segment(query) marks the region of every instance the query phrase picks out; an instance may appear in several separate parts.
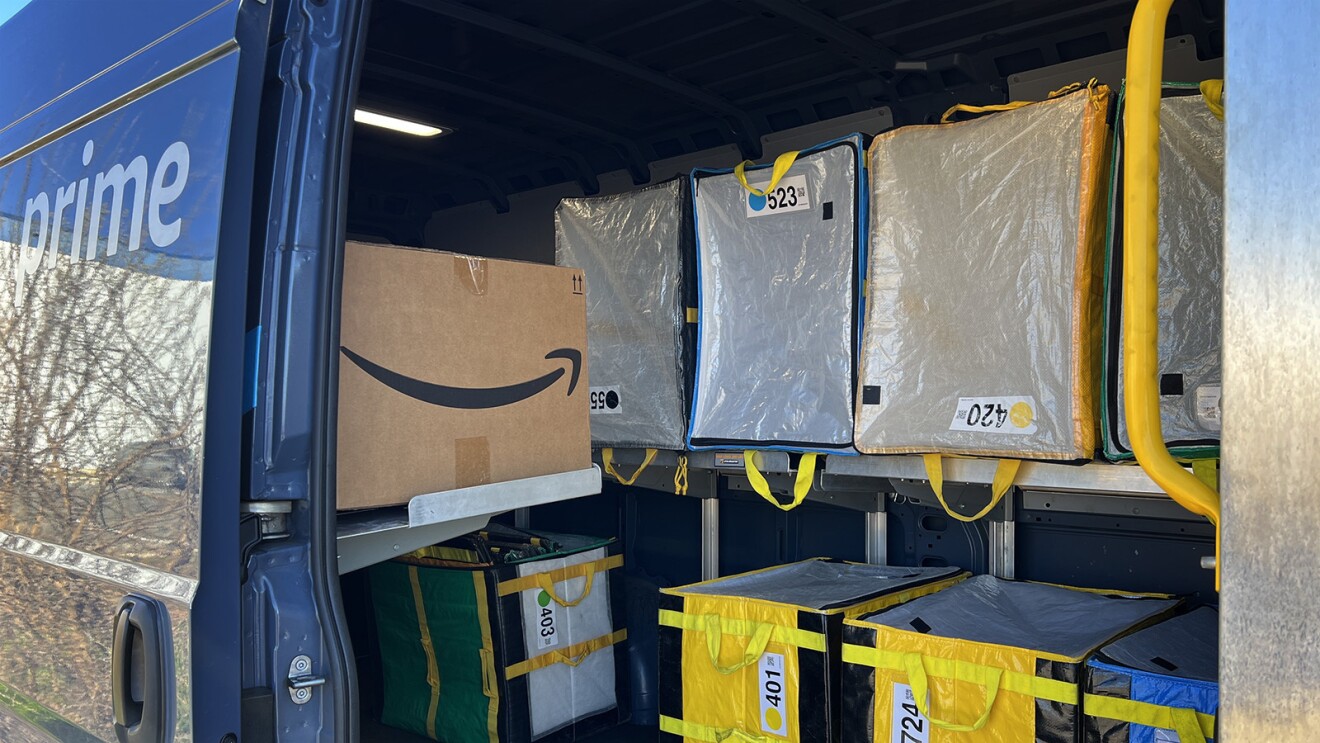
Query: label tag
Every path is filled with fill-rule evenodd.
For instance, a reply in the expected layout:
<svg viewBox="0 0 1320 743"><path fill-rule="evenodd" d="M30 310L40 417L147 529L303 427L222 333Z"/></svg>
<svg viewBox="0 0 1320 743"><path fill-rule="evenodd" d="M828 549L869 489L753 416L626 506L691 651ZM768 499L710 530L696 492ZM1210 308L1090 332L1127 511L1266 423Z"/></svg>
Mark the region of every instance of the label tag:
<svg viewBox="0 0 1320 743"><path fill-rule="evenodd" d="M762 654L758 664L759 674L760 713L761 727L764 732L782 737L787 737L788 718L783 654L767 653Z"/></svg>
<svg viewBox="0 0 1320 743"><path fill-rule="evenodd" d="M893 706L890 743L930 743L929 721L919 712L911 686L896 682L894 686L893 699ZM926 702L929 709L929 693Z"/></svg>
<svg viewBox="0 0 1320 743"><path fill-rule="evenodd" d="M591 415L606 414L622 414L619 386L613 386L594 386L589 388L589 410Z"/></svg>
<svg viewBox="0 0 1320 743"><path fill-rule="evenodd" d="M810 210L811 206L807 186L807 176L803 174L782 177L773 191L766 191L765 196L758 196L750 192L746 192L746 217L758 217L773 214ZM749 185L758 190L765 191L769 184L769 179L759 183L754 183L749 180Z"/></svg>
<svg viewBox="0 0 1320 743"><path fill-rule="evenodd" d="M1222 423L1221 397L1223 388L1219 385L1204 385L1197 387L1195 395L1195 409L1197 421L1206 428L1217 431L1221 429Z"/></svg>
<svg viewBox="0 0 1320 743"><path fill-rule="evenodd" d="M1154 743L1181 743L1181 740L1177 733L1169 730L1159 729L1154 729Z"/></svg>
<svg viewBox="0 0 1320 743"><path fill-rule="evenodd" d="M537 649L544 649L557 646L559 642L557 626L558 605L546 591L540 590L537 595L536 604L536 616L532 618L533 630L537 637Z"/></svg>
<svg viewBox="0 0 1320 743"><path fill-rule="evenodd" d="M714 463L716 468L725 469L735 469L740 470L745 468L744 453L739 453L717 452L714 456Z"/></svg>
<svg viewBox="0 0 1320 743"><path fill-rule="evenodd" d="M1036 406L1033 396L1000 396L996 397L960 397L949 430L1022 435L1032 434L1037 431L1036 418Z"/></svg>

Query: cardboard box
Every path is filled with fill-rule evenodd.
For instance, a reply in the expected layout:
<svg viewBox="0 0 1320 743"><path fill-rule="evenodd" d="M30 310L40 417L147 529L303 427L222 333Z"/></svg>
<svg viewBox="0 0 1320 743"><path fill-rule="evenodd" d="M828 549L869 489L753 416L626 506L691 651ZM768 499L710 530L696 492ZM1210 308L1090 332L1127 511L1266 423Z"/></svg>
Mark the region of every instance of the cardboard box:
<svg viewBox="0 0 1320 743"><path fill-rule="evenodd" d="M466 256L430 250L349 242L346 246L341 311L337 474L338 508L345 509L406 503L414 495L586 468L591 466L587 395L585 290L581 271L576 269Z"/></svg>

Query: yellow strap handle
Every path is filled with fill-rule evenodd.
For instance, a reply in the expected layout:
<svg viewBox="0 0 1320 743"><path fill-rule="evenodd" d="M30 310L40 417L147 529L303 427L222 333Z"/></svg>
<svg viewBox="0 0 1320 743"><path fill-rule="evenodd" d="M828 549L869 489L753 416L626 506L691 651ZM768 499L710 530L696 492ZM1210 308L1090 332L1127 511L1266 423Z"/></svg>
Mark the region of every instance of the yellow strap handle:
<svg viewBox="0 0 1320 743"><path fill-rule="evenodd" d="M494 664L494 652L489 649L483 648L479 650L482 666L482 690L484 695L490 699L494 699L498 697L498 687L497 676Z"/></svg>
<svg viewBox="0 0 1320 743"><path fill-rule="evenodd" d="M765 736L757 735L735 728L719 728L686 721L660 714L659 727L662 732L705 743L723 743L731 737L744 743L766 743L775 739Z"/></svg>
<svg viewBox="0 0 1320 743"><path fill-rule="evenodd" d="M562 651L554 651L557 657L559 662L570 667L578 667L594 650L594 648L587 648L575 657L570 657Z"/></svg>
<svg viewBox="0 0 1320 743"><path fill-rule="evenodd" d="M1203 460L1192 460L1191 465L1192 471L1195 476L1209 487L1217 491L1218 489L1218 459L1205 459Z"/></svg>
<svg viewBox="0 0 1320 743"><path fill-rule="evenodd" d="M764 190L756 189L749 184L746 175L745 170L748 165L754 165L754 161L746 160L740 163L735 167L734 172L739 182L744 189L757 196L765 196L774 190L779 182L792 166L799 153L798 151L790 151L779 155L774 162L769 183Z"/></svg>
<svg viewBox="0 0 1320 743"><path fill-rule="evenodd" d="M686 495L688 491L688 459L686 455L679 455L677 458L677 465L674 477L675 495Z"/></svg>
<svg viewBox="0 0 1320 743"><path fill-rule="evenodd" d="M797 507L803 502L811 488L817 464L818 455L814 453L803 454L800 460L795 481L793 499L790 504L781 504L774 496L766 479L756 466L754 462L756 451L747 449L744 453L744 464L746 475L754 491L774 506L784 511L789 511Z"/></svg>
<svg viewBox="0 0 1320 743"><path fill-rule="evenodd" d="M1008 459L998 460L992 484L991 498L989 502L981 511L970 517L954 512L945 501L942 491L943 482L942 459L941 454L924 454L923 459L930 484L940 504L948 515L956 520L969 523L981 519L995 507L1012 486L1021 464L1020 460Z"/></svg>
<svg viewBox="0 0 1320 743"><path fill-rule="evenodd" d="M590 595L596 569L595 563L586 563L585 568L585 585L582 593L576 600L566 601L556 593L550 573L540 573L535 576L537 585L551 597L559 605L565 607L575 607Z"/></svg>
<svg viewBox="0 0 1320 743"><path fill-rule="evenodd" d="M580 665L589 654L627 640L627 629L619 629L610 634L576 644L564 649L545 653L508 666L505 671L505 678L510 680L559 663L564 663L570 666Z"/></svg>
<svg viewBox="0 0 1320 743"><path fill-rule="evenodd" d="M1012 101L1004 104L995 104L980 106L965 104L956 104L948 109L941 117L940 123L945 124L950 122L956 113L961 112L977 114L982 113L1014 110L1035 103L1035 101Z"/></svg>
<svg viewBox="0 0 1320 743"><path fill-rule="evenodd" d="M1177 708L1115 697L1086 694L1083 703L1086 716L1102 718L1137 724L1148 727L1175 731L1183 743L1205 743L1215 732L1215 716L1187 708Z"/></svg>
<svg viewBox="0 0 1320 743"><path fill-rule="evenodd" d="M932 715L927 699L929 686L922 656L918 653L905 653L904 662L917 707L923 716L936 726L952 732L973 732L981 729L987 723L999 690L1003 670L993 667L985 667L985 694L984 709L979 718L971 724L960 724L938 719Z"/></svg>
<svg viewBox="0 0 1320 743"><path fill-rule="evenodd" d="M1159 118L1166 19L1174 0L1139 0L1130 31L1126 74L1127 86L1124 121L1123 288L1122 330L1124 341L1125 414L1134 457L1154 482L1185 508L1210 520L1216 528L1216 590L1220 573L1220 494L1175 462L1165 446L1161 425L1158 377L1159 303L1158 270Z"/></svg>
<svg viewBox="0 0 1320 743"><path fill-rule="evenodd" d="M1196 712L1192 709L1182 708L1173 708L1171 714L1174 732L1177 734L1181 743L1206 743L1206 739L1202 732Z"/></svg>
<svg viewBox="0 0 1320 743"><path fill-rule="evenodd" d="M721 666L719 660L722 641L721 618L719 614L709 614L704 617L707 648L713 667L723 675L731 674L757 662L764 653L774 628L772 624L761 624L757 625L749 641L741 661L729 666Z"/></svg>
<svg viewBox="0 0 1320 743"><path fill-rule="evenodd" d="M1210 79L1201 82L1199 87L1208 108L1221 122L1225 115L1223 96L1224 79Z"/></svg>
<svg viewBox="0 0 1320 743"><path fill-rule="evenodd" d="M606 472L612 476L621 484L625 486L631 486L653 461L657 454L657 450L649 447L642 462L633 473L631 477L626 479L619 474L613 464L613 448L603 448L602 453L602 461Z"/></svg>
<svg viewBox="0 0 1320 743"><path fill-rule="evenodd" d="M747 743L764 743L770 739L766 736L761 736L750 734L738 728L718 729L715 734L717 742L722 743L730 738Z"/></svg>
<svg viewBox="0 0 1320 743"><path fill-rule="evenodd" d="M954 115L959 112L978 114L983 113L1008 111L1018 109L1038 102L1036 101L1011 101L1004 104L995 104L980 106L965 104L956 104L948 109L941 117L940 123L945 124L950 123ZM1048 93L1046 100L1053 99L1079 90L1084 87L1093 91L1092 96L1095 101L1094 89L1098 83L1097 78L1093 78L1087 83L1075 82Z"/></svg>

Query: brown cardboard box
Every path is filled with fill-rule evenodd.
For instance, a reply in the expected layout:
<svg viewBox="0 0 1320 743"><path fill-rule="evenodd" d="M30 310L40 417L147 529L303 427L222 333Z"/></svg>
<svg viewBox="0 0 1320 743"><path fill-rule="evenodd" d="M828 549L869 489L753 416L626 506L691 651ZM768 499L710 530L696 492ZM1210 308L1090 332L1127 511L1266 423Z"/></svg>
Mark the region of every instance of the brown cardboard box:
<svg viewBox="0 0 1320 743"><path fill-rule="evenodd" d="M405 503L414 495L590 467L585 302L582 273L576 269L465 256L437 251L349 242L346 247L341 312L337 474L338 508L345 509Z"/></svg>

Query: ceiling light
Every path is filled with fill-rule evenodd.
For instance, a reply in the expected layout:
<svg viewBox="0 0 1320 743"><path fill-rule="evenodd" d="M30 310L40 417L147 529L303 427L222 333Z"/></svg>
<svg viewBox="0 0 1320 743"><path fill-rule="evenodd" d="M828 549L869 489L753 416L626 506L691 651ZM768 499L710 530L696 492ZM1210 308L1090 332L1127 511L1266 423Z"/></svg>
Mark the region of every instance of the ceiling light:
<svg viewBox="0 0 1320 743"><path fill-rule="evenodd" d="M431 137L446 133L446 129L361 109L355 109L354 119L357 123L380 127L416 136Z"/></svg>

